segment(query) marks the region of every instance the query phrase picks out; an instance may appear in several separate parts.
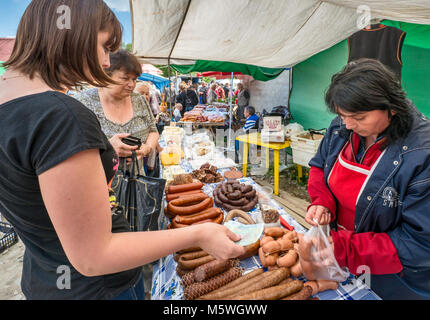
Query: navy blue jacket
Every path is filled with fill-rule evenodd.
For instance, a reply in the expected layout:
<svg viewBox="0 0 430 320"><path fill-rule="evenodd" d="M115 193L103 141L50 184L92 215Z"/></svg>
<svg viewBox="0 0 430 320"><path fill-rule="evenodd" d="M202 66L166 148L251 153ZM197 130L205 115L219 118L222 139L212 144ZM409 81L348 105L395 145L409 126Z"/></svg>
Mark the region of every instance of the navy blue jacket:
<svg viewBox="0 0 430 320"><path fill-rule="evenodd" d="M430 299L430 121L413 107L413 128L407 137L390 144L368 180L357 202L355 217L355 233L361 233L368 232L387 233L397 250L403 269L399 274L387 275L371 275L371 288L383 299ZM341 150L348 139L348 135L342 134L346 128L338 116L332 122L323 140L315 157L310 161L310 165L324 170L324 177L328 188L327 178L334 165Z"/></svg>

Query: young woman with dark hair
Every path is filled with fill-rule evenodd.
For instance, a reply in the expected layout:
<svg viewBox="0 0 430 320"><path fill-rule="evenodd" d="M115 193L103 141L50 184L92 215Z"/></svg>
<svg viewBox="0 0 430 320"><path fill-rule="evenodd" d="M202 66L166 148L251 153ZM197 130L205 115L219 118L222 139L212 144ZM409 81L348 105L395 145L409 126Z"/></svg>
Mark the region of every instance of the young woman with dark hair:
<svg viewBox="0 0 430 320"><path fill-rule="evenodd" d="M65 94L67 90L83 82L105 87L115 82L102 70L110 67L109 52L118 50L121 42L121 27L116 17L102 0L33 0L25 11L18 29L15 46L10 60L5 63L8 69L0 81L0 211L14 227L25 246L21 286L26 299L60 300L65 299L91 299L138 298L143 297L141 266L185 248L199 247L218 259L234 258L244 253L245 249L233 242L240 238L224 226L208 223L179 229L151 232L132 232L124 215L119 215L110 206L108 184L112 179L118 166L118 157L102 130L95 114L79 102ZM58 8L67 5L71 16L71 29L57 27Z"/></svg>
<svg viewBox="0 0 430 320"><path fill-rule="evenodd" d="M352 274L357 275L366 269L371 275L371 288L384 299L430 299L430 223L428 212L430 198L430 123L407 98L394 74L378 61L369 59L362 59L349 64L340 72L334 76L326 97L328 109L338 115L331 124L314 158L310 161L309 192L312 203L307 210L306 221L312 225L332 224L331 239L335 257L340 267L347 267ZM301 255L302 263L311 265L314 271L323 266L307 260Z"/></svg>

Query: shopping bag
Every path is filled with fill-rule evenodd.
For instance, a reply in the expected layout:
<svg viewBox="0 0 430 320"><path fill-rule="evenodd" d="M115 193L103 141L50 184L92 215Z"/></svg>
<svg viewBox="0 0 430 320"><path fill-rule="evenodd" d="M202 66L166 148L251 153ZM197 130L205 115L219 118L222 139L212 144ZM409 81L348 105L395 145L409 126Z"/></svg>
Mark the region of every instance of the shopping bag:
<svg viewBox="0 0 430 320"><path fill-rule="evenodd" d="M122 168L117 173L112 184L112 189L114 190L119 206L123 207L123 211L130 225L130 231L154 231L159 229L158 221L162 208L162 203L166 180L158 178L145 176L143 172L141 175L139 168L139 162L135 153L133 151L131 167L125 164L126 159L123 159L124 162Z"/></svg>
<svg viewBox="0 0 430 320"><path fill-rule="evenodd" d="M319 225L310 229L309 230L300 241L299 248L300 263L301 263L304 275L309 280L332 280L338 282L343 282L348 278L349 274L345 269L340 268L340 267L336 260L332 246L329 240L329 225L320 226Z"/></svg>

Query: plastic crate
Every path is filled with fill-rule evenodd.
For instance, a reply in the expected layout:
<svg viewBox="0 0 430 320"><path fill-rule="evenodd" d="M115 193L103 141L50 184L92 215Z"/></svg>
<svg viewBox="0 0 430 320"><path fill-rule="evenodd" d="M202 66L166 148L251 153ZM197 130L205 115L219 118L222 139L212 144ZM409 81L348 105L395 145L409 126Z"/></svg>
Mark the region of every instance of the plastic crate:
<svg viewBox="0 0 430 320"><path fill-rule="evenodd" d="M18 242L18 237L14 229L10 224L2 222L0 222L0 232L4 233L5 234L0 240L0 253L2 252L13 245Z"/></svg>
<svg viewBox="0 0 430 320"><path fill-rule="evenodd" d="M291 147L293 155L293 162L299 165L309 167L309 162L315 155L318 150L320 144L322 140L323 136L322 134L317 136L317 139L313 140L310 137L310 131L304 131L302 132L296 133L291 136Z"/></svg>

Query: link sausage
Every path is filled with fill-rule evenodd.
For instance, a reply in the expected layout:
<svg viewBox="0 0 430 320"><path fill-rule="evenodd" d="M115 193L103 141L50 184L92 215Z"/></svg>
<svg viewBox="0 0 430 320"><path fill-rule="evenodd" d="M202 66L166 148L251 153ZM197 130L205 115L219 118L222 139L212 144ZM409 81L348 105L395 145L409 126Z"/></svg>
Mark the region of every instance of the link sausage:
<svg viewBox="0 0 430 320"><path fill-rule="evenodd" d="M201 182L194 182L194 183L179 185L172 185L168 187L167 192L167 193L171 194L172 193L176 193L185 192L193 190L197 190L202 189L203 185L203 183Z"/></svg>

